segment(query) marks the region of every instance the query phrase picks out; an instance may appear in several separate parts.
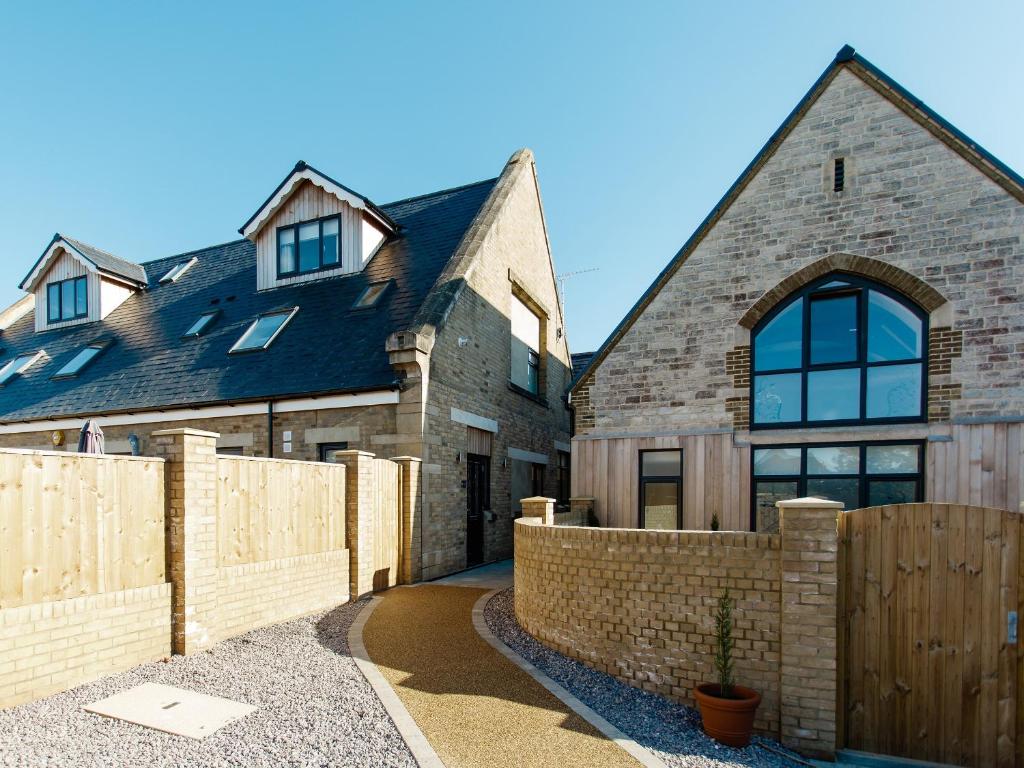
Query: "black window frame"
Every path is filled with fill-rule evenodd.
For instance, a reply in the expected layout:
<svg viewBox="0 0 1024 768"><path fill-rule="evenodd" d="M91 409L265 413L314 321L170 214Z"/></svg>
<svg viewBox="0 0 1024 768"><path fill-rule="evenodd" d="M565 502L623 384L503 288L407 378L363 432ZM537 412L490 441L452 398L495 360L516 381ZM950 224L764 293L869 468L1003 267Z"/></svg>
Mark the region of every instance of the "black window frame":
<svg viewBox="0 0 1024 768"><path fill-rule="evenodd" d="M870 482L874 480L912 480L916 482L916 502L923 502L926 471L926 439L889 439L885 440L846 440L815 442L762 443L751 445L750 466L750 531L757 531L757 482L797 482L797 498L807 497L807 479L857 479L859 483L859 509L867 506ZM915 446L918 450L918 471L914 473L868 473L867 468L867 448L875 446ZM807 453L810 448L859 447L859 473L808 474L807 469ZM768 449L795 449L801 449L799 474L756 475L754 451Z"/></svg>
<svg viewBox="0 0 1024 768"><path fill-rule="evenodd" d="M558 504L562 506L568 506L571 496L571 453L568 451L557 450L557 460Z"/></svg>
<svg viewBox="0 0 1024 768"><path fill-rule="evenodd" d="M311 219L287 225L277 227L275 231L275 263L277 278L281 279L339 269L343 266L342 228L342 217L340 212L315 219ZM299 227L314 223L318 224L318 265L315 269L301 270L299 266ZM337 262L324 264L323 222L333 219L338 221L338 230L337 236L338 246L338 257ZM284 230L293 230L293 245L295 257L295 269L287 272L282 271L280 258L281 250L280 234Z"/></svg>
<svg viewBox="0 0 1024 768"><path fill-rule="evenodd" d="M683 526L683 492L684 452L683 447L678 448L640 449L638 455L638 527L645 530L645 488L648 482L664 483L675 482L676 486L676 530L681 530ZM679 475L645 475L643 467L644 455L650 453L664 453L667 452L677 452L679 456Z"/></svg>
<svg viewBox="0 0 1024 768"><path fill-rule="evenodd" d="M70 322L88 317L89 313L88 275L83 275L46 283L47 311L47 325ZM74 316L65 318L62 311L63 307L63 283L75 282L73 293L76 310ZM82 314L77 312L77 285L79 281L85 284L85 310ZM57 319L51 319L53 305L50 294L51 288L57 286Z"/></svg>
<svg viewBox="0 0 1024 768"><path fill-rule="evenodd" d="M328 451L337 450L349 450L349 441L334 441L336 442L317 443L317 449L318 461L324 463L335 463L333 462L328 462L325 456Z"/></svg>
<svg viewBox="0 0 1024 768"><path fill-rule="evenodd" d="M750 430L785 429L816 427L836 427L860 425L927 423L927 410L929 339L929 317L927 312L906 295L872 280L841 272L831 272L790 294L761 319L751 331L749 400L750 404ZM912 312L921 322L921 355L917 358L872 362L867 360L868 334L869 290L873 290L897 302ZM811 363L811 307L813 299L847 296L857 296L857 360L834 363ZM921 383L917 416L867 417L868 371L877 368L915 364L920 367ZM809 374L828 370L859 370L859 417L850 419L812 420L807 419ZM758 371L756 365L757 336L775 318L799 299L803 299L801 323L802 333L801 366ZM758 377L799 373L801 384L800 419L796 421L776 422L756 422L756 386ZM834 281L844 282L848 286L832 288L824 287Z"/></svg>

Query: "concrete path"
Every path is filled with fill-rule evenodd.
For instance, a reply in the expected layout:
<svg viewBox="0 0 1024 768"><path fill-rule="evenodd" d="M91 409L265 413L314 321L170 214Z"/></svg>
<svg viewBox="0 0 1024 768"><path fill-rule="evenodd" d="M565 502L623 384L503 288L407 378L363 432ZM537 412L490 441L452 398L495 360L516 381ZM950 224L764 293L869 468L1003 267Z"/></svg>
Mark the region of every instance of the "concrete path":
<svg viewBox="0 0 1024 768"><path fill-rule="evenodd" d="M434 584L397 588L382 594L361 632L367 653L447 768L481 768L574 766L593 765L636 768L641 763L542 686L537 680L499 652L479 635L473 624L473 607L490 589ZM475 573L474 580L493 579L508 584L508 574L500 577L500 564L489 573ZM465 573L453 578L468 578Z"/></svg>
<svg viewBox="0 0 1024 768"><path fill-rule="evenodd" d="M480 588L491 590L496 589L505 589L513 584L514 561L510 559L478 567L436 580L431 584L450 586Z"/></svg>

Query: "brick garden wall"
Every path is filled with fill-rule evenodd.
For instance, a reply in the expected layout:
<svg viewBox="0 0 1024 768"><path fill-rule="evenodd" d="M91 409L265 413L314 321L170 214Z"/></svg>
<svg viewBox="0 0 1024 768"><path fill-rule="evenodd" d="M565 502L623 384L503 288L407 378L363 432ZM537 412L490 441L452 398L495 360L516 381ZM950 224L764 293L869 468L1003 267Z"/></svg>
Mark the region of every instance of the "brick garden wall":
<svg viewBox="0 0 1024 768"><path fill-rule="evenodd" d="M735 682L758 690L763 698L755 724L757 730L807 754L829 755L835 749L837 677L837 504L815 500L794 502L782 512L782 534L766 534L565 527L539 524L536 518L517 521L515 528L515 610L520 626L543 643L631 685L694 706L693 689L700 682L714 682L714 615L719 597L727 587L735 601Z"/></svg>

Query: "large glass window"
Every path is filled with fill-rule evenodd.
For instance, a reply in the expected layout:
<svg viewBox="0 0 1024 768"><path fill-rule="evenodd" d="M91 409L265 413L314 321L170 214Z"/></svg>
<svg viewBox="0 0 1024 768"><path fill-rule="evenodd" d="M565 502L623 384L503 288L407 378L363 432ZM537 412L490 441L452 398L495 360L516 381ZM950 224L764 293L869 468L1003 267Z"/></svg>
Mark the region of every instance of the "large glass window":
<svg viewBox="0 0 1024 768"><path fill-rule="evenodd" d="M640 454L640 514L639 527L647 529L674 530L682 527L682 450L642 450Z"/></svg>
<svg viewBox="0 0 1024 768"><path fill-rule="evenodd" d="M778 516L775 501L810 496L841 501L847 510L886 504L922 501L923 444L918 442L884 443L849 443L824 445L776 446L754 447L753 452L752 471L753 477L752 524L758 531L773 532L778 530Z"/></svg>
<svg viewBox="0 0 1024 768"><path fill-rule="evenodd" d="M298 307L288 310L265 314L255 320L229 351L233 353L247 351L253 351L265 349L269 346L295 313L298 311Z"/></svg>
<svg viewBox="0 0 1024 768"><path fill-rule="evenodd" d="M81 276L47 284L47 321L51 323L56 322L62 322L86 317L88 313L88 280L87 276Z"/></svg>
<svg viewBox="0 0 1024 768"><path fill-rule="evenodd" d="M511 381L514 385L535 395L539 394L541 320L524 302L512 295L511 300Z"/></svg>
<svg viewBox="0 0 1024 768"><path fill-rule="evenodd" d="M307 273L339 266L341 257L340 238L340 217L336 215L321 219L278 228L277 238L278 276L284 276Z"/></svg>
<svg viewBox="0 0 1024 768"><path fill-rule="evenodd" d="M763 320L753 334L752 391L754 428L921 420L924 416L926 340L926 316L920 309L894 292L863 279L844 275L821 278L787 301Z"/></svg>

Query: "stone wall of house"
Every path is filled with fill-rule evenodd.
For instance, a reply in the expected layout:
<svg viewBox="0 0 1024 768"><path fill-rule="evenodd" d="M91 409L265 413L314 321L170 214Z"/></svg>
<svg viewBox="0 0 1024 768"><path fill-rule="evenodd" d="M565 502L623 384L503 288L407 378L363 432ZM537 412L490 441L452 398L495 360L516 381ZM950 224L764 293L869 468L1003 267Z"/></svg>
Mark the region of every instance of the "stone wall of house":
<svg viewBox="0 0 1024 768"><path fill-rule="evenodd" d="M564 398L569 382L569 358L551 263L532 155L520 152L517 165L506 174L508 182L495 189L502 202L488 222L479 252L469 270L453 278L462 281L460 297L437 336L432 352L427 412L427 454L423 470L428 487L423 522L423 578L429 578L466 567L466 466L457 459L468 451L468 425L452 420L453 407L498 422L498 431L491 436L491 507L495 519L485 522L484 561L492 561L512 555L512 521L520 509L512 490L515 459L509 457L510 448L546 456L544 494L557 495L557 444L566 450L569 438L569 415ZM534 399L510 387L510 305L514 290L525 295L547 316L543 326L541 396Z"/></svg>
<svg viewBox="0 0 1024 768"><path fill-rule="evenodd" d="M1021 291L1024 284L1024 206L851 72L842 70L600 365L578 398L582 403L576 414L577 432L642 432L671 425L689 428L745 428L749 419L749 380L737 366L748 352L749 331L739 323L746 313L789 276L829 256L849 265L864 258L898 267L950 302L931 316L932 359L928 411L933 421L1024 417L1024 389L1021 385L1020 353L1024 346ZM832 188L832 164L845 157L845 189L837 194ZM875 277L901 279L877 269Z"/></svg>
<svg viewBox="0 0 1024 768"><path fill-rule="evenodd" d="M395 433L394 405L378 405L347 408L278 413L274 417L274 457L313 461L318 459L318 443L348 442L348 448L387 454L386 439ZM96 418L103 429L107 453L129 453L128 435L135 433L139 438L141 455L152 455L153 443L151 436L154 432L185 426L218 433L218 447L241 448L243 455L267 457L267 418L266 414L203 418L199 409L197 417L186 420L124 425L104 425L103 416ZM78 433L74 430L64 430L65 446L54 449L51 440L51 431L0 434L0 447L74 451L77 447ZM291 452L285 453L285 431L292 431Z"/></svg>

